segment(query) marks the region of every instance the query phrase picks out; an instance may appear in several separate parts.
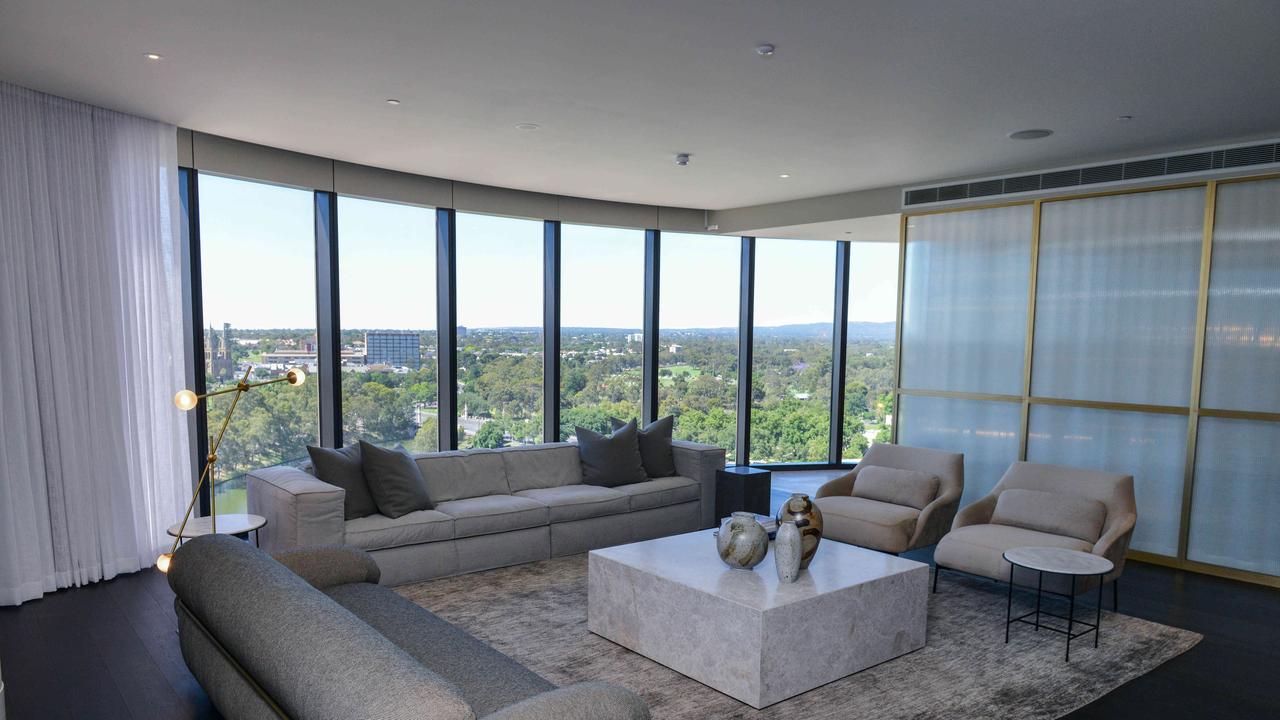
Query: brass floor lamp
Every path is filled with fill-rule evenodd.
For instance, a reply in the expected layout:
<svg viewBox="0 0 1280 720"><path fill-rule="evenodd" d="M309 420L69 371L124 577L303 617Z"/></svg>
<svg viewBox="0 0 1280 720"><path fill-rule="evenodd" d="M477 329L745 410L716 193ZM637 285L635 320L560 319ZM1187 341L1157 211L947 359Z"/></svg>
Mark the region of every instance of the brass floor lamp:
<svg viewBox="0 0 1280 720"><path fill-rule="evenodd" d="M212 532L217 533L215 467L218 459L217 453L238 403L243 394L254 388L282 382L295 386L302 385L306 377L305 372L298 368L290 369L283 377L252 383L248 381L253 366L249 366L235 386L199 395L187 388L175 394L174 401L180 410L189 411L197 407L201 400L230 393L235 393L211 446L201 473L170 551L157 557L156 566L161 572L167 572L182 535L204 483L208 481L210 488L210 519Z"/></svg>

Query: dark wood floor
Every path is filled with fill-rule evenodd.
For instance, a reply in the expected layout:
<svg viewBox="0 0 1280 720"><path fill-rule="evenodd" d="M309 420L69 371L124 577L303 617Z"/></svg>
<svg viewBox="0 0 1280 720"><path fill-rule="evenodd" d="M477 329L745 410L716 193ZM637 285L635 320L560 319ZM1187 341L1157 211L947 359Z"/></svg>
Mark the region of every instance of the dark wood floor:
<svg viewBox="0 0 1280 720"><path fill-rule="evenodd" d="M8 720L73 718L120 719L218 718L205 693L188 673L179 652L171 594L162 575L150 570L85 587L57 592L16 608L0 608L0 671L5 679ZM1280 591L1138 563L1129 563L1121 589L1121 612L1200 632L1206 638L1194 649L1072 714L1071 718L1159 718L1163 720L1221 718L1280 718Z"/></svg>

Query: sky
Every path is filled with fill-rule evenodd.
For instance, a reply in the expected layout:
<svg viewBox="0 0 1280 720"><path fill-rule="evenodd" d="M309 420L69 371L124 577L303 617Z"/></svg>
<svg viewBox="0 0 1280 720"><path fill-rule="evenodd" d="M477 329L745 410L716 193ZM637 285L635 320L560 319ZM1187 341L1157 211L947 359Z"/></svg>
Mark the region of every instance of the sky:
<svg viewBox="0 0 1280 720"><path fill-rule="evenodd" d="M202 174L199 186L205 324L252 328L315 327L314 199L311 192ZM342 197L338 201L340 308L343 327L426 329L435 325L435 218L433 209ZM542 325L542 223L536 220L457 213L458 323L469 328ZM644 231L564 224L561 233L561 326L640 328L643 320ZM737 325L739 238L665 232L662 237L660 324L665 328L733 327ZM756 326L830 321L832 315L835 251L833 242L762 239L757 240ZM895 319L897 243L854 243L851 251L850 320L888 323Z"/></svg>

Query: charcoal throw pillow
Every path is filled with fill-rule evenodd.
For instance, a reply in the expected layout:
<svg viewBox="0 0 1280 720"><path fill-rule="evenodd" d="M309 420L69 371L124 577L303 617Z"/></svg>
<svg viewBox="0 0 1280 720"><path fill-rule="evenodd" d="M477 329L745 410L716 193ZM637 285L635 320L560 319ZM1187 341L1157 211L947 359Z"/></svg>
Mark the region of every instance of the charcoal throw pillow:
<svg viewBox="0 0 1280 720"><path fill-rule="evenodd" d="M583 472L583 482L590 485L613 487L647 481L640 450L636 425L634 421L608 435L604 435L580 426L575 429Z"/></svg>
<svg viewBox="0 0 1280 720"><path fill-rule="evenodd" d="M643 466L648 477L655 478L675 476L677 472L675 465L672 443L674 422L674 416L669 415L656 421L637 431ZM625 421L611 417L610 422L614 432L628 425Z"/></svg>
<svg viewBox="0 0 1280 720"><path fill-rule="evenodd" d="M391 518L397 518L410 512L433 508L423 479L416 462L401 445L393 449L383 448L361 441L360 446L363 462L363 470L371 494L380 513Z"/></svg>
<svg viewBox="0 0 1280 720"><path fill-rule="evenodd" d="M308 446L307 450L313 466L315 475L321 481L341 488L345 491L344 504L344 519L349 520L378 513L378 508L369 490L362 467L362 457L359 445L351 445L337 449Z"/></svg>

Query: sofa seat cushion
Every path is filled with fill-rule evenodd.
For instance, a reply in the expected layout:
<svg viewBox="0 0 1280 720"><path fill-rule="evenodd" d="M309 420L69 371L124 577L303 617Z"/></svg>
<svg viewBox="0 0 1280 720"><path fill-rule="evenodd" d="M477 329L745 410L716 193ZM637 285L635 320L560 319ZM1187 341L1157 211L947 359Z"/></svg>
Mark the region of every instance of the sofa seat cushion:
<svg viewBox="0 0 1280 720"><path fill-rule="evenodd" d="M563 522L624 513L629 509L629 497L616 489L580 484L548 488L527 490L516 493L517 496L529 498L549 507L549 518L552 523Z"/></svg>
<svg viewBox="0 0 1280 720"><path fill-rule="evenodd" d="M843 542L884 552L897 553L907 551L920 513L914 508L859 497L843 496L827 496L814 501L823 514L823 536Z"/></svg>
<svg viewBox="0 0 1280 720"><path fill-rule="evenodd" d="M477 717L483 717L497 710L554 688L551 683L485 643L385 587L366 583L354 583L328 588L326 594L433 672L451 684L475 712Z"/></svg>
<svg viewBox="0 0 1280 720"><path fill-rule="evenodd" d="M901 506L906 506L921 510L937 497L940 484L938 477L928 473L881 466L870 465L859 468L852 491L853 497L860 497Z"/></svg>
<svg viewBox="0 0 1280 720"><path fill-rule="evenodd" d="M582 468L577 446L565 443L555 443L504 449L499 453L504 461L507 479L512 493L527 490L549 488L582 483Z"/></svg>
<svg viewBox="0 0 1280 720"><path fill-rule="evenodd" d="M1005 551L1013 548L1031 546L1064 548L1088 552L1092 551L1092 544L1075 538L1006 525L982 524L961 527L953 530L940 541L935 550L934 557L936 563L944 567L967 572L997 580L1008 580L1009 564L1002 557Z"/></svg>
<svg viewBox="0 0 1280 720"><path fill-rule="evenodd" d="M488 495L439 503L436 509L454 519L454 538L463 538L547 525L549 521L549 510L547 505L528 498L511 495Z"/></svg>
<svg viewBox="0 0 1280 720"><path fill-rule="evenodd" d="M368 551L452 539L454 535L454 518L437 510L418 510L393 519L380 514L349 520L345 524L346 544Z"/></svg>
<svg viewBox="0 0 1280 720"><path fill-rule="evenodd" d="M613 488L630 498L629 511L634 512L642 510L675 505L698 500L701 492L699 483L695 480L682 476L669 476Z"/></svg>
<svg viewBox="0 0 1280 720"><path fill-rule="evenodd" d="M990 521L993 524L1019 527L1051 534L1071 537L1090 543L1096 542L1100 537L1107 513L1106 506L1098 500L1064 493L1047 492L1028 489L1010 488L1000 493Z"/></svg>

